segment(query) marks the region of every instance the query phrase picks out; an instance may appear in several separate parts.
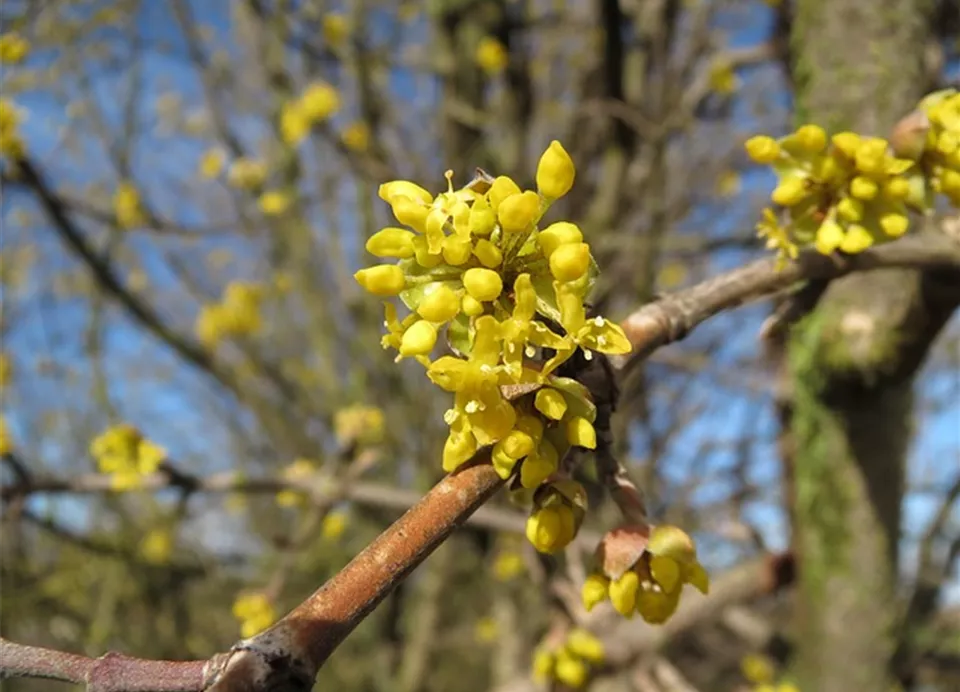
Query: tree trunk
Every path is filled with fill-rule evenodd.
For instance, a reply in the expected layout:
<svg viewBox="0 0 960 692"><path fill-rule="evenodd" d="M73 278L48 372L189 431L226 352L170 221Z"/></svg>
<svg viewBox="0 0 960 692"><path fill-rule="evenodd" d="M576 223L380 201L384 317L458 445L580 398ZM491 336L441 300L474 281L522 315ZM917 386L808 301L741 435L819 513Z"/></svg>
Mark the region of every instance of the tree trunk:
<svg viewBox="0 0 960 692"><path fill-rule="evenodd" d="M911 271L882 271L854 276L831 283L815 310L793 329L786 348L790 403L785 420L793 517L793 543L799 559L795 672L800 689L821 692L885 692L890 689L889 663L895 646L897 555L906 460L912 424L914 376L930 345L952 311L957 296L937 290L934 278ZM857 0L797 0L792 35L797 108L799 121L818 123L832 133L844 130L883 137L922 97L923 61L932 4L923 0L890 0L880 3Z"/></svg>

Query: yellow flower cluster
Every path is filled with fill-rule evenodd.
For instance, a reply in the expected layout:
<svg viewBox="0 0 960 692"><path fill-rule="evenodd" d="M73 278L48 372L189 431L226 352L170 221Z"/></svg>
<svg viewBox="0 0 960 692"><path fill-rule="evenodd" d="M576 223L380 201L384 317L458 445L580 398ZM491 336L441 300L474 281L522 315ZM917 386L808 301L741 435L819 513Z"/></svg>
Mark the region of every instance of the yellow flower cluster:
<svg viewBox="0 0 960 692"><path fill-rule="evenodd" d="M673 615L679 603L683 585L689 583L706 595L709 589L708 575L697 559L695 546L691 538L679 528L661 524L651 530L645 546L638 559L624 569L620 564L602 564L600 570L587 577L582 590L582 600L587 611L609 598L615 610L628 619L637 611L647 623L661 624ZM607 550L614 554L627 552L601 544L600 551ZM608 534L607 540L617 540L617 536ZM601 554L601 563L606 562Z"/></svg>
<svg viewBox="0 0 960 692"><path fill-rule="evenodd" d="M107 429L91 442L90 451L102 473L110 474L113 487L118 490L127 490L140 487L142 477L155 472L166 457L166 451L142 435L136 427L128 424L120 424Z"/></svg>
<svg viewBox="0 0 960 692"><path fill-rule="evenodd" d="M30 48L30 42L15 32L0 35L0 63L11 65L15 65L21 62L29 54Z"/></svg>
<svg viewBox="0 0 960 692"><path fill-rule="evenodd" d="M258 204L262 212L268 216L279 216L284 214L288 209L292 201L292 196L287 192L276 190L270 190L265 192L260 196Z"/></svg>
<svg viewBox="0 0 960 692"><path fill-rule="evenodd" d="M114 211L117 223L121 229L128 230L143 225L145 218L138 190L132 182L122 181L118 185L113 198Z"/></svg>
<svg viewBox="0 0 960 692"><path fill-rule="evenodd" d="M210 180L219 177L223 170L225 163L226 156L222 149L214 147L209 149L203 153L198 162L198 172L202 178Z"/></svg>
<svg viewBox="0 0 960 692"><path fill-rule="evenodd" d="M576 174L572 160L559 142L553 141L540 159L536 174L537 190L523 190L508 176L493 178L481 172L471 183L455 191L448 171L448 190L435 196L413 182L400 180L383 184L378 191L403 227L386 227L367 240L366 249L375 255L400 261L359 270L354 277L367 291L382 297L398 296L412 312L401 320L393 303L386 303L384 347L397 349L400 358L414 358L424 365L432 382L454 395L454 405L444 416L451 429L443 450L443 468L451 473L483 447L492 446L493 465L504 480L516 474L523 488L535 489L557 471L559 462L571 447L595 448L595 410L586 387L573 379L556 375L557 369L580 349L589 360L595 351L608 354L627 354L632 348L621 328L603 317L587 318L584 301L596 278L596 264L578 226L562 220L540 229L540 220L553 202L570 191ZM551 538L535 542L539 549L555 550L573 538L555 530L555 512L551 509L533 533ZM430 360L442 330L452 354Z"/></svg>
<svg viewBox="0 0 960 692"><path fill-rule="evenodd" d="M382 410L373 406L355 405L338 410L334 416L334 430L337 441L340 445L345 447L352 444L367 445L376 445L383 441L385 430L385 418Z"/></svg>
<svg viewBox="0 0 960 692"><path fill-rule="evenodd" d="M11 101L0 98L0 155L15 158L22 157L24 150L24 145L19 133L19 125L21 121L21 114Z"/></svg>
<svg viewBox="0 0 960 692"><path fill-rule="evenodd" d="M764 135L748 139L745 148L752 161L773 167L779 182L770 197L774 204L785 209L786 221L768 207L756 229L770 249L777 249L782 260L796 257L800 246L811 245L823 254L860 252L877 243L897 238L909 230L909 211L927 212L933 209L935 192L941 192L956 207L960 207L960 94L950 90L932 94L922 101L917 112L900 122L889 140L876 137L864 137L852 132L840 132L829 137L818 125L806 124L779 140Z"/></svg>
<svg viewBox="0 0 960 692"><path fill-rule="evenodd" d="M261 303L263 296L263 288L257 284L242 282L230 282L226 288L221 302L205 305L201 309L196 322L196 333L201 342L208 347L215 347L222 339L240 336L250 336L259 333L262 327Z"/></svg>
<svg viewBox="0 0 960 692"><path fill-rule="evenodd" d="M553 679L572 688L581 688L588 679L591 664L602 664L605 659L604 646L598 638L583 628L574 628L567 633L565 639L557 644L541 644L534 653L533 666L533 676L539 683L546 683Z"/></svg>
<svg viewBox="0 0 960 692"><path fill-rule="evenodd" d="M328 119L340 109L341 103L340 93L335 87L325 82L319 81L308 86L300 97L284 104L281 110L279 124L282 139L288 144L293 145L298 144L306 138L314 124L322 122Z"/></svg>
<svg viewBox="0 0 960 692"><path fill-rule="evenodd" d="M238 595L232 609L234 616L240 621L241 637L249 638L268 628L277 619L274 607L267 595L261 592L248 592Z"/></svg>

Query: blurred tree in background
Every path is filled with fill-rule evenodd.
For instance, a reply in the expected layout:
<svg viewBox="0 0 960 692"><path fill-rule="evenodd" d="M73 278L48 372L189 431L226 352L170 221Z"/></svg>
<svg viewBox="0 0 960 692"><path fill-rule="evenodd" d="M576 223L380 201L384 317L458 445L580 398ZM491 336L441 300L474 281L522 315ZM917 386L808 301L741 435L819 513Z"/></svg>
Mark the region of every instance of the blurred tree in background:
<svg viewBox="0 0 960 692"><path fill-rule="evenodd" d="M478 166L532 188L537 159L551 139L562 141L578 167L576 186L556 207L582 228L603 271L592 302L615 320L664 293L731 269L767 253L753 231L774 179L745 156L743 142L757 132L781 134L804 122L884 137L921 97L960 78L960 8L953 0L595 0L273 1L6 1L0 9L3 153L24 165L4 165L2 215L2 627L5 638L96 656L109 649L150 658L205 658L269 624L329 578L440 477L447 402L411 363L396 364L380 347L383 311L353 280L369 236L394 222L377 186L399 177L442 191L446 169L464 186ZM607 648L589 684L596 690L747 690L790 678L802 691L960 689L960 500L960 355L956 285L915 270L885 270L801 287L798 296L816 307L791 330L761 330L770 305L729 312L624 374L615 426L619 453L649 498L653 517L695 534L715 589L684 617L662 627L600 618L590 623ZM592 507L579 541L559 559L541 557L523 539L524 515L501 493L368 617L321 670L317 690L528 690L537 646L569 609L598 536L616 523L616 510L586 473ZM3 690L54 689L54 682L6 680ZM282 487L309 478L310 494Z"/></svg>

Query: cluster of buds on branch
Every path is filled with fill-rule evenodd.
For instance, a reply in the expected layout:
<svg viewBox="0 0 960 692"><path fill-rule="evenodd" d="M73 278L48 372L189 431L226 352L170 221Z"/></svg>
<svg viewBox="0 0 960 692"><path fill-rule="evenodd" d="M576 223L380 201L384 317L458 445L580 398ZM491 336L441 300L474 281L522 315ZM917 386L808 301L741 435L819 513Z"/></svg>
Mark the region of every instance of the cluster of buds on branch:
<svg viewBox="0 0 960 692"><path fill-rule="evenodd" d="M754 162L771 166L779 181L770 198L783 213L766 208L757 229L770 248L778 250L782 260L796 257L801 246L812 246L827 256L838 250L849 254L861 252L876 244L898 238L909 230L910 212L929 213L934 209L938 192L954 206L960 208L960 95L952 89L933 93L922 100L917 109L898 124L889 140L842 131L829 137L822 127L807 123L778 141L768 136L755 136L746 142L747 153Z"/></svg>

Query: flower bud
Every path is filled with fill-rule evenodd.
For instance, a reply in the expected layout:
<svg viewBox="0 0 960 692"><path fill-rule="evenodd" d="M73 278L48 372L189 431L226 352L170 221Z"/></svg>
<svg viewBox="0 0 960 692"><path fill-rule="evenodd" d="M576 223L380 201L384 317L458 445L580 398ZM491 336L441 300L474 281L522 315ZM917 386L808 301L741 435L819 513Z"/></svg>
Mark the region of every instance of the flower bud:
<svg viewBox="0 0 960 692"><path fill-rule="evenodd" d="M521 483L522 487L530 489L537 487L558 470L559 456L556 450L548 440L542 440L535 454L532 454L526 458L521 467Z"/></svg>
<svg viewBox="0 0 960 692"><path fill-rule="evenodd" d="M580 659L565 650L561 650L557 656L556 663L555 674L558 681L571 688L580 688L585 684L588 673L587 665Z"/></svg>
<svg viewBox="0 0 960 692"><path fill-rule="evenodd" d="M543 388L537 391L535 398L535 405L536 409L549 419L556 420L561 420L567 409L567 404L562 394L558 390L547 388Z"/></svg>
<svg viewBox="0 0 960 692"><path fill-rule="evenodd" d="M499 297L503 289L502 278L498 273L492 270L483 268L472 268L463 273L463 283L468 293L476 300L482 302L492 301Z"/></svg>
<svg viewBox="0 0 960 692"><path fill-rule="evenodd" d="M796 205L804 200L808 193L807 187L804 179L797 177L789 177L782 180L775 189L771 195L771 200L776 204L787 207Z"/></svg>
<svg viewBox="0 0 960 692"><path fill-rule="evenodd" d="M854 159L861 141L861 137L857 134L852 132L841 132L832 136L831 141L835 148L845 156L850 159Z"/></svg>
<svg viewBox="0 0 960 692"><path fill-rule="evenodd" d="M426 223L430 208L407 196L398 196L393 198L391 205L394 215L399 222L412 228L416 231L422 233L426 231Z"/></svg>
<svg viewBox="0 0 960 692"><path fill-rule="evenodd" d="M894 212L885 214L881 216L879 222L882 229L888 236L896 238L901 236L907 231L909 224L909 218L904 214Z"/></svg>
<svg viewBox="0 0 960 692"><path fill-rule="evenodd" d="M479 301L469 294L465 294L463 297L461 302L462 310L467 317L474 317L483 313L484 309L483 305Z"/></svg>
<svg viewBox="0 0 960 692"><path fill-rule="evenodd" d="M411 257L415 254L415 250L413 241L415 237L414 233L405 229L388 227L377 232L366 241L365 248L370 253L379 257L393 257L403 259Z"/></svg>
<svg viewBox="0 0 960 692"><path fill-rule="evenodd" d="M542 683L546 683L553 675L555 666L556 658L550 651L542 647L536 650L533 659L533 675L534 679Z"/></svg>
<svg viewBox="0 0 960 692"><path fill-rule="evenodd" d="M372 294L384 297L397 295L404 290L406 282L402 269L395 265L377 265L372 267L359 270L353 276L361 286Z"/></svg>
<svg viewBox="0 0 960 692"><path fill-rule="evenodd" d="M473 248L470 241L456 236L448 236L443 239L442 252L442 256L445 262L453 266L458 266L463 264L469 260L473 252Z"/></svg>
<svg viewBox="0 0 960 692"><path fill-rule="evenodd" d="M393 205L395 200L400 197L407 197L420 202L424 205L430 205L433 201L433 197L428 191L412 182L403 180L396 180L390 182L384 183L379 186L378 195L381 199Z"/></svg>
<svg viewBox="0 0 960 692"><path fill-rule="evenodd" d="M560 246L550 255L549 264L552 275L559 281L574 281L580 278L587 272L590 262L590 249L586 243L568 243Z"/></svg>
<svg viewBox="0 0 960 692"><path fill-rule="evenodd" d="M470 233L477 236L485 237L490 235L496 224L496 214L494 210L487 202L484 198L480 197L475 201L470 210L468 225Z"/></svg>
<svg viewBox="0 0 960 692"><path fill-rule="evenodd" d="M853 197L865 201L873 200L879 191L877 183L872 179L862 176L857 176L851 181L850 188L850 192Z"/></svg>
<svg viewBox="0 0 960 692"><path fill-rule="evenodd" d="M840 218L849 222L858 222L862 220L864 215L864 206L861 201L848 197L846 197L837 204L837 213Z"/></svg>
<svg viewBox="0 0 960 692"><path fill-rule="evenodd" d="M575 176L575 168L571 158L559 141L553 140L540 158L536 174L536 181L539 192L546 198L552 200L562 197L572 188Z"/></svg>
<svg viewBox="0 0 960 692"><path fill-rule="evenodd" d="M652 624L661 624L667 621L676 610L679 601L680 591L673 593L667 593L650 590L645 590L638 595L636 608L646 622Z"/></svg>
<svg viewBox="0 0 960 692"><path fill-rule="evenodd" d="M563 525L558 506L538 509L528 518L526 526L526 535L531 544L541 553L552 553L563 537Z"/></svg>
<svg viewBox="0 0 960 692"><path fill-rule="evenodd" d="M502 253L496 245L485 238L480 238L473 249L473 253L485 267L493 269L501 264L503 259Z"/></svg>
<svg viewBox="0 0 960 692"><path fill-rule="evenodd" d="M449 473L454 471L473 456L477 449L477 442L472 432L468 431L456 432L452 430L444 444L442 466L444 471Z"/></svg>
<svg viewBox="0 0 960 692"><path fill-rule="evenodd" d="M584 659L597 664L602 663L605 659L605 653L602 641L585 629L579 628L572 629L567 637L566 644L570 651Z"/></svg>
<svg viewBox="0 0 960 692"><path fill-rule="evenodd" d="M636 606L639 587L639 575L634 571L631 570L626 572L618 579L611 582L609 588L609 598L615 609L623 616L630 618L634 612Z"/></svg>
<svg viewBox="0 0 960 692"><path fill-rule="evenodd" d="M556 222L539 232L537 239L545 257L549 258L556 249L562 245L570 243L581 243L584 239L581 231L575 224L568 222Z"/></svg>
<svg viewBox="0 0 960 692"><path fill-rule="evenodd" d="M843 240L844 234L843 228L834 219L827 219L822 223L817 232L815 240L815 247L820 254L828 255L838 248Z"/></svg>
<svg viewBox="0 0 960 692"><path fill-rule="evenodd" d="M849 254L857 253L867 249L873 245L874 239L866 227L859 224L852 224L848 227L843 241L840 246L840 250Z"/></svg>
<svg viewBox="0 0 960 692"><path fill-rule="evenodd" d="M534 415L524 414L519 416L516 425L517 430L524 432L537 442L542 438L544 430L544 425L541 419Z"/></svg>
<svg viewBox="0 0 960 692"><path fill-rule="evenodd" d="M460 312L460 300L455 291L445 284L437 284L430 292L426 293L417 308L417 313L426 320L431 322L442 323L453 319Z"/></svg>
<svg viewBox="0 0 960 692"><path fill-rule="evenodd" d="M528 230L535 222L540 210L540 199L538 195L530 190L522 193L509 196L500 203L498 210L498 217L502 230L506 233L519 233Z"/></svg>
<svg viewBox="0 0 960 692"><path fill-rule="evenodd" d="M819 153L825 149L827 140L826 133L820 126L811 124L800 126L794 134L796 141L804 151L809 154L815 154Z"/></svg>
<svg viewBox="0 0 960 692"><path fill-rule="evenodd" d="M759 164L770 164L776 161L781 155L781 150L779 145L776 140L768 136L754 136L745 142L745 149L750 159Z"/></svg>
<svg viewBox="0 0 960 692"><path fill-rule="evenodd" d="M650 554L666 556L683 563L696 561L696 549L692 539L688 534L678 527L669 525L658 525L651 531L647 546L647 550Z"/></svg>
<svg viewBox="0 0 960 692"><path fill-rule="evenodd" d="M589 449L595 449L597 444L596 431L594 427L586 418L580 417L574 417L567 422L566 427L566 434L567 440L571 445L582 447Z"/></svg>
<svg viewBox="0 0 960 692"><path fill-rule="evenodd" d="M610 580L600 574L591 574L586 578L581 591L581 598L585 609L589 612L598 604L606 600L609 593Z"/></svg>
<svg viewBox="0 0 960 692"><path fill-rule="evenodd" d="M883 172L887 147L887 141L877 138L863 139L857 149L855 159L858 170L868 174L877 174Z"/></svg>
<svg viewBox="0 0 960 692"><path fill-rule="evenodd" d="M681 571L679 563L672 558L664 555L653 555L650 559L650 563L649 567L652 578L658 583L665 592L672 593L680 583Z"/></svg>
<svg viewBox="0 0 960 692"><path fill-rule="evenodd" d="M426 238L422 236L415 236L413 240L414 250L416 260L419 265L427 269L435 267L442 263L444 258L439 254L434 254L430 253L428 244Z"/></svg>
<svg viewBox="0 0 960 692"><path fill-rule="evenodd" d="M521 193L519 186L510 178L506 176L498 176L493 182L487 196L489 201L489 205L494 212L498 212L499 207L503 200L510 196Z"/></svg>
<svg viewBox="0 0 960 692"><path fill-rule="evenodd" d="M421 320L410 326L403 334L399 351L402 356L409 356L428 355L435 345L437 340L437 333L436 329L429 321Z"/></svg>

